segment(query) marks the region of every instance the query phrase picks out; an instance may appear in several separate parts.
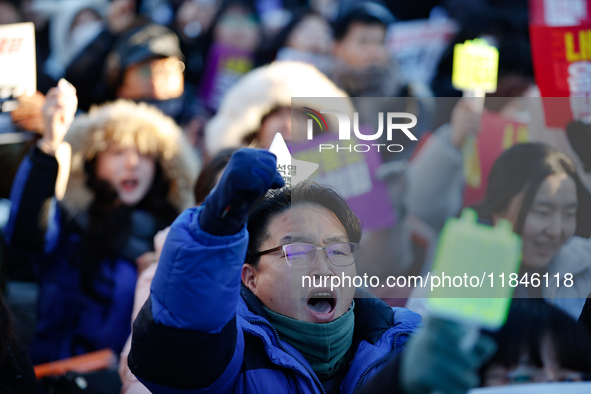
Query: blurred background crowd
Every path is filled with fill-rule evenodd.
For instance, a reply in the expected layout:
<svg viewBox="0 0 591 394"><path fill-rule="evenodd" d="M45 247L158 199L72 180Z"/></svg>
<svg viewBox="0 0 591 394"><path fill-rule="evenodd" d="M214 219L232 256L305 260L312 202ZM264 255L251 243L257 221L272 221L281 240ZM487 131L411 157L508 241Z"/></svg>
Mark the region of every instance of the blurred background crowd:
<svg viewBox="0 0 591 394"><path fill-rule="evenodd" d="M132 1L40 1L2 1L2 23L35 22L38 91L43 95L63 77L72 83L78 91L80 110L87 111L93 105L120 98L151 103L175 119L198 149L203 149L206 123L222 109L225 93L250 71L277 61L297 61L313 65L348 96L363 97L452 97L462 95L451 86L452 44L477 37L487 36L500 50L499 88L496 94L500 97L518 96L524 93L533 83L533 70L529 50L527 1L422 1L412 4L345 1ZM278 86L273 98L263 93L263 84L289 83L288 79L296 79L315 87L318 83L295 69L274 78L264 71L259 74L260 92L248 92L250 105L264 107L262 118L282 119L279 107L286 106L281 96L334 96L331 91L288 91ZM415 25L402 22L417 21Z"/></svg>

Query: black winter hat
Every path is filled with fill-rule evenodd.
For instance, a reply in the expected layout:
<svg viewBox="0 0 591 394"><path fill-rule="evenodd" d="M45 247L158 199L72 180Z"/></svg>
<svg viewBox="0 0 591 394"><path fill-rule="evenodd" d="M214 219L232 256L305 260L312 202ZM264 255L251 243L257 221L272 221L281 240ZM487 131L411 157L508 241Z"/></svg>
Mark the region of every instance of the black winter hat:
<svg viewBox="0 0 591 394"><path fill-rule="evenodd" d="M163 58L176 56L183 61L184 57L180 49L180 43L176 34L169 29L161 25L153 24L148 24L130 30L119 37L114 46L107 59L106 73L108 81L112 85L116 85L120 84L124 70L133 65L148 59L161 57Z"/></svg>

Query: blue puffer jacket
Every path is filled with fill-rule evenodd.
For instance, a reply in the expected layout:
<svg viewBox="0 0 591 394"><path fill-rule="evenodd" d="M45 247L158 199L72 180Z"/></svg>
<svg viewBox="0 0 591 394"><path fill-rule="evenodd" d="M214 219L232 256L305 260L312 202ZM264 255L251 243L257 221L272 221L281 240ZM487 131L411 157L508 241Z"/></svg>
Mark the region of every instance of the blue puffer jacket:
<svg viewBox="0 0 591 394"><path fill-rule="evenodd" d="M245 228L235 235L222 237L210 235L199 228L198 219L199 207L185 211L173 224L162 253L158 268L152 283L151 295L134 322L132 347L128 362L132 372L154 393L326 393L324 388L307 361L295 348L280 340L278 333L270 323L260 301L245 287L241 285L240 273L248 243L248 234ZM356 298L354 340L351 350L348 371L340 382L340 393L354 393L382 367L385 361L396 355L420 321L420 316L403 308L391 308L377 298Z"/></svg>
<svg viewBox="0 0 591 394"><path fill-rule="evenodd" d="M57 161L35 148L21 164L11 190L11 214L6 230L6 240L18 264L30 262L33 276L40 286L37 308L37 329L30 347L31 360L36 364L65 358L109 347L116 353L120 352L131 330L129 322L132 311L137 271L134 261L119 257L108 258L101 264L93 284L96 291L104 298L103 302L92 299L81 290L80 283L79 249L82 231L73 221L66 221L65 216L53 197L57 171ZM48 212L43 211L48 202L51 207Z"/></svg>

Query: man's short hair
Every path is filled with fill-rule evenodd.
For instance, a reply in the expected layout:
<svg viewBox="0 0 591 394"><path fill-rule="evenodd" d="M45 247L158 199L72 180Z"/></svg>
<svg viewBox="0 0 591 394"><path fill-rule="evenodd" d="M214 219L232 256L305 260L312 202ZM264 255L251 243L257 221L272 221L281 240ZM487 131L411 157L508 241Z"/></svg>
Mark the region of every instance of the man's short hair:
<svg viewBox="0 0 591 394"><path fill-rule="evenodd" d="M389 25L395 21L394 17L387 8L380 4L372 2L361 2L355 4L347 10L344 14L337 18L334 24L334 37L336 41L341 41L348 34L351 24L358 23L368 25L378 24L387 29Z"/></svg>
<svg viewBox="0 0 591 394"><path fill-rule="evenodd" d="M272 218L296 205L308 203L319 205L333 212L345 229L350 242L359 242L362 234L361 223L343 196L333 187L326 185L321 185L313 181L305 180L292 187L287 186L280 189L268 190L262 201L249 216L247 227L249 232L249 242L246 262L256 267L260 258L253 257L260 251L261 246L269 236L268 225Z"/></svg>

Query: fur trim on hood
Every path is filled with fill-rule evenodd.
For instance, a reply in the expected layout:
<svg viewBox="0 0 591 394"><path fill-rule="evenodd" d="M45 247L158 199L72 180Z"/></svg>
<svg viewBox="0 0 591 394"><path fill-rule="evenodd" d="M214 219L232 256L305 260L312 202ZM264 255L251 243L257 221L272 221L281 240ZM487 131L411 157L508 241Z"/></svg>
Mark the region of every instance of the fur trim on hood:
<svg viewBox="0 0 591 394"><path fill-rule="evenodd" d="M62 203L68 213L74 215L88 208L94 197L93 192L86 186L87 176L84 169L84 163L92 159L99 153L107 149L109 143L114 141L124 146L136 145L142 153L155 155L162 169L164 177L170 184L168 200L179 212L194 205L193 189L200 167L196 154L176 123L157 109L144 103L136 103L124 100L120 100L92 108L89 113L76 117L64 139L72 146L72 156L70 176L64 198Z"/></svg>
<svg viewBox="0 0 591 394"><path fill-rule="evenodd" d="M277 106L292 107L292 97L307 98L322 98L329 97L348 98L347 94L340 89L323 74L311 65L299 62L283 61L277 61L267 66L261 67L250 72L240 79L226 94L222 101L220 109L207 125L205 131L206 147L209 154L214 155L220 150L224 148L241 146L243 139L260 128L262 118ZM299 100L318 110L325 108L327 104L320 100L304 100ZM344 110L351 114L353 106L347 98Z"/></svg>

